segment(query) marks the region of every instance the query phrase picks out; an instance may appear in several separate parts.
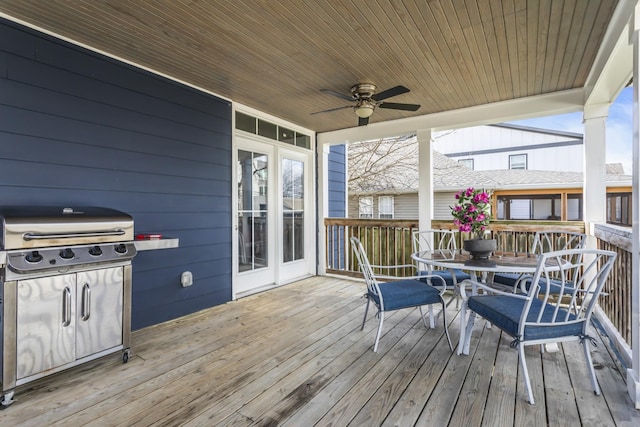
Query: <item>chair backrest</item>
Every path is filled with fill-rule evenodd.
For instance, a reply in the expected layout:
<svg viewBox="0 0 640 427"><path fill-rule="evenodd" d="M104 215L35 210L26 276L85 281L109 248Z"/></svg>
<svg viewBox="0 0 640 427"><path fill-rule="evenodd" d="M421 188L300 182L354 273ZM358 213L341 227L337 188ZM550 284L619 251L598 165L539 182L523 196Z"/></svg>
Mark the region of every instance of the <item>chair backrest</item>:
<svg viewBox="0 0 640 427"><path fill-rule="evenodd" d="M433 229L431 230L414 231L412 237L413 251L415 252L431 250L438 250L438 249L455 251L457 249L457 245L455 237L455 233L451 230L441 230Z"/></svg>
<svg viewBox="0 0 640 427"><path fill-rule="evenodd" d="M542 253L538 259L537 269L527 296L528 300L521 317L520 328L520 334L524 337L524 327L529 326L556 326L561 324L578 323L588 323L590 316L617 256L616 252L591 249L567 249L565 250ZM554 284L559 293L554 293L551 289L550 283Z"/></svg>
<svg viewBox="0 0 640 427"><path fill-rule="evenodd" d="M353 250L356 256L357 261L360 269L364 277L366 285L367 285L368 291L376 295L380 295L378 284L375 278L373 270L366 254L366 252L360 240L356 237L351 237L350 239Z"/></svg>
<svg viewBox="0 0 640 427"><path fill-rule="evenodd" d="M455 253L457 246L454 230L448 230L428 229L430 230L414 231L412 237L412 244L413 252L429 251L434 250L444 250L450 253ZM426 271L430 273L434 267L419 262L417 266L419 271Z"/></svg>
<svg viewBox="0 0 640 427"><path fill-rule="evenodd" d="M586 234L575 232L552 230L546 231L536 232L532 246L532 253L539 254L546 252L550 252L569 249L579 249L583 248L586 242Z"/></svg>

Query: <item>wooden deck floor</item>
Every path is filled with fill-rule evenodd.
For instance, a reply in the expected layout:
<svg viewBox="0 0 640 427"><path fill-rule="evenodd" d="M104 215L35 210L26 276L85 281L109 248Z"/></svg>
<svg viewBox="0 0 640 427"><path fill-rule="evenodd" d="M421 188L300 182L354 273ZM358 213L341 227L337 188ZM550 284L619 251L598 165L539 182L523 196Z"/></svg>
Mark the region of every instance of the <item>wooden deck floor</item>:
<svg viewBox="0 0 640 427"><path fill-rule="evenodd" d="M605 339L597 333L598 347L592 351L603 394L596 397L591 390L580 346L573 344L562 345L559 352L542 354L530 347L528 357L536 401L535 407L525 402L525 392L518 370L517 351L509 347L509 338L477 321L469 356L457 356L448 349L441 324L435 329L426 329L420 322L418 310L406 309L388 316L378 352L371 351L377 322L371 314L364 331L359 330L364 308L363 283L327 277L315 277L132 333L133 355L126 365L115 354L18 388L15 403L0 413L0 426L108 426L144 426L153 425L224 426L273 425L296 426L409 426L413 425L446 426L640 425L640 413L634 409L626 391L624 379ZM447 310L454 342L459 330L454 303Z"/></svg>

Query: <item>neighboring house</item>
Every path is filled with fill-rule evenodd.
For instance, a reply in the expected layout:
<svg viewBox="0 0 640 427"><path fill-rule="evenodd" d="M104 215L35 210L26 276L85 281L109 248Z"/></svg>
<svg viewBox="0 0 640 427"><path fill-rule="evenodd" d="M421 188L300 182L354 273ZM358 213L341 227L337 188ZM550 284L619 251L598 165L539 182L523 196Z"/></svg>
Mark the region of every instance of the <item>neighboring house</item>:
<svg viewBox="0 0 640 427"><path fill-rule="evenodd" d="M463 164L473 170L481 171L511 169L544 170L548 171L583 172L583 138L581 134L506 124L495 124L465 128L441 132L434 134L433 149Z"/></svg>
<svg viewBox="0 0 640 427"><path fill-rule="evenodd" d="M489 189L494 193L494 216L498 219L582 220L582 193L583 173L579 171L532 170L519 168L487 170L472 170L463 162L458 162L434 149L433 154L434 219L451 219L450 208L453 204L455 192L471 186ZM407 147L390 152L382 144L377 151L384 154L378 157L369 153L379 171L376 180L361 179L349 184L349 218L380 218L413 219L418 218L418 182L417 143L412 148L407 137ZM435 145L448 147L451 152L454 148L451 138L471 138L473 134L511 136L516 142L516 146L512 151L500 137L500 148L493 150L488 146L480 152L476 165L493 163L488 157L490 153L504 160L517 153L535 161L539 168L545 168L537 159L547 158L547 164L569 165L564 169L573 169L582 159L582 135L551 132L529 128L497 125L475 127L468 130L442 133L436 140ZM607 165L606 183L608 196L607 217L608 222L625 225L630 225L631 195L631 176L623 175L621 165ZM362 176L362 170L373 167L354 164L350 159L348 169ZM403 164L400 172L394 170L400 156L413 167ZM572 137L571 143L552 138L552 135ZM528 138L537 138L541 136L547 142L531 143ZM530 151L524 151L523 147L529 147ZM353 147L355 153L361 148ZM372 151L365 147L364 152Z"/></svg>

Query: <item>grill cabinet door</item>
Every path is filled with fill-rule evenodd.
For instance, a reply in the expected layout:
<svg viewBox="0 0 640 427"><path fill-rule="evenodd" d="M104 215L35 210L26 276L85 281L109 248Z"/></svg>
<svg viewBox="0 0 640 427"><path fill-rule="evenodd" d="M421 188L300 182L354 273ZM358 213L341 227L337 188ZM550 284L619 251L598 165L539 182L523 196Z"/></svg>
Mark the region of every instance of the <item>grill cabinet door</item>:
<svg viewBox="0 0 640 427"><path fill-rule="evenodd" d="M55 368L75 360L75 274L68 274L48 277L17 281L17 379L23 378Z"/></svg>
<svg viewBox="0 0 640 427"><path fill-rule="evenodd" d="M79 359L122 344L123 271L123 267L108 268L78 273L77 282L77 323L76 356Z"/></svg>

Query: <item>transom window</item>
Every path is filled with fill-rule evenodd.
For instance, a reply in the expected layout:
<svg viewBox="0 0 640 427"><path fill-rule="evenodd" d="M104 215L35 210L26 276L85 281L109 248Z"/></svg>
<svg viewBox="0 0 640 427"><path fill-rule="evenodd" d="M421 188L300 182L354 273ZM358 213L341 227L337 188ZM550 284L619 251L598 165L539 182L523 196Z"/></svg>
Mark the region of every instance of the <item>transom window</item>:
<svg viewBox="0 0 640 427"><path fill-rule="evenodd" d="M238 129L265 137L274 140L282 142L299 147L311 149L311 137L307 135L279 126L275 124L237 111L235 116L236 120L235 127Z"/></svg>

